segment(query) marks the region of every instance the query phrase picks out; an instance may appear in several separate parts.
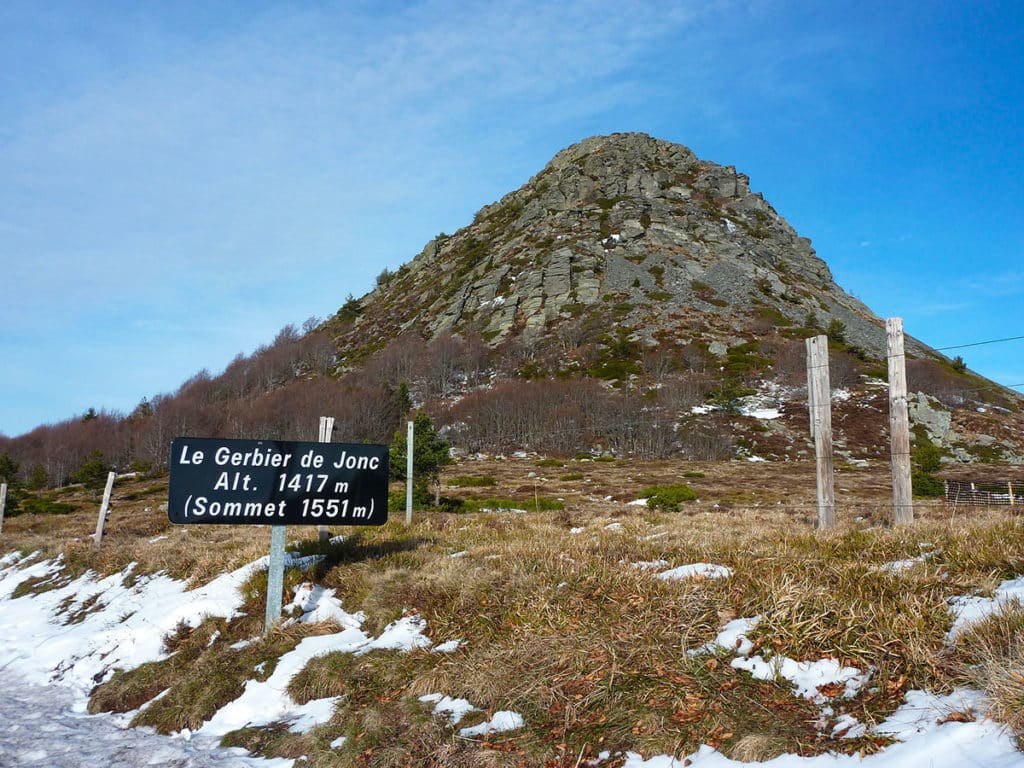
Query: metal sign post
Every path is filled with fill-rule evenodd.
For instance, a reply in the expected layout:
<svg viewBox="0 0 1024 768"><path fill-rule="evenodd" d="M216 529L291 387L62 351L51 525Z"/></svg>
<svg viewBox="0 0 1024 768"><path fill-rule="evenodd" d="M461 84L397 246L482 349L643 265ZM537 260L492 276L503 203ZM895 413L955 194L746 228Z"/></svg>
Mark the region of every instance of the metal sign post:
<svg viewBox="0 0 1024 768"><path fill-rule="evenodd" d="M271 536L268 569L265 623L265 634L269 633L272 627L281 616L286 535L286 526L280 525L271 526Z"/></svg>
<svg viewBox="0 0 1024 768"><path fill-rule="evenodd" d="M412 519L413 489L414 440L414 421L408 421L407 426L407 459L406 482L406 525L411 525Z"/></svg>

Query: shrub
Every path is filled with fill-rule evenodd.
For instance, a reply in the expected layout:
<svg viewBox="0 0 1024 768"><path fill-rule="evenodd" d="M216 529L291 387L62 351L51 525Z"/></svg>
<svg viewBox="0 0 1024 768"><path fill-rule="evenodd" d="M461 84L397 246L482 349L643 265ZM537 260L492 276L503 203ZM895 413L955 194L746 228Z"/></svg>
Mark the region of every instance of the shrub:
<svg viewBox="0 0 1024 768"><path fill-rule="evenodd" d="M698 495L688 484L673 484L671 485L656 485L645 488L640 495L648 499L647 503L649 508L678 511L682 502L695 501Z"/></svg>
<svg viewBox="0 0 1024 768"><path fill-rule="evenodd" d="M915 497L940 497L944 495L945 491L945 485L943 480L923 471L917 470L912 470L912 492Z"/></svg>
<svg viewBox="0 0 1024 768"><path fill-rule="evenodd" d="M72 476L73 481L84 484L89 489L96 490L104 488L110 467L105 461L101 452L96 448L82 463Z"/></svg>

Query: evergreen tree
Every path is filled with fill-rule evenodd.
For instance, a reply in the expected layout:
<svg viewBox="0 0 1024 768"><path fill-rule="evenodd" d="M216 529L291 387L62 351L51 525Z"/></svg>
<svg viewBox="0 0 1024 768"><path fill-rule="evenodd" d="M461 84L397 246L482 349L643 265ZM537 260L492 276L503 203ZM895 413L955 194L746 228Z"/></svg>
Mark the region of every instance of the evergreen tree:
<svg viewBox="0 0 1024 768"><path fill-rule="evenodd" d="M0 482L7 483L9 487L13 487L16 482L18 472L20 467L19 463L12 458L7 452L0 456Z"/></svg>
<svg viewBox="0 0 1024 768"><path fill-rule="evenodd" d="M91 490L98 490L104 487L110 470L109 466L104 459L100 450L96 449L82 463L72 476L74 482L81 483Z"/></svg>
<svg viewBox="0 0 1024 768"><path fill-rule="evenodd" d="M413 484L414 496L421 504L429 500L428 488L432 486L434 490L434 503L438 503L441 482L440 477L442 468L452 463L449 442L438 434L433 421L427 413L421 409L414 415L413 466ZM393 480L405 480L407 465L407 439L406 430L400 429L395 433L390 449L390 473Z"/></svg>

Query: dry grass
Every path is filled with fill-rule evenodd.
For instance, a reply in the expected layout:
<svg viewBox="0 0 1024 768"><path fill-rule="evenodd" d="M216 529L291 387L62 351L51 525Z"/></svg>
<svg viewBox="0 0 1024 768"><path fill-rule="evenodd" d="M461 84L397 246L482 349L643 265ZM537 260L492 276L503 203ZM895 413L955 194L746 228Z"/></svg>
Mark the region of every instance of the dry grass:
<svg viewBox="0 0 1024 768"><path fill-rule="evenodd" d="M456 652L332 654L314 660L292 681L288 691L296 701L341 696L333 721L301 736L278 726L237 731L225 740L267 755L308 755L311 765L576 766L604 749L683 755L708 742L739 760L765 760L785 752L861 751L878 747L869 740L838 740L814 727L818 708L792 694L785 682L757 681L729 667L729 654L693 656L685 652L712 640L725 622L738 616L763 616L753 636L760 651L804 659L833 658L875 672L875 683L855 698L834 705L868 723L891 713L911 685L940 691L968 678L993 694L993 714L1021 729L1021 620L1007 616L963 638L952 655L943 642L950 623L948 597L995 588L1001 579L1024 573L1024 525L1004 510L951 520L939 503L920 504L917 523L897 530L877 526L889 518L885 468L845 471L837 476L839 530L814 532L814 468L808 464L575 462L549 467L527 459L462 463L457 475L494 477L494 497L544 496L565 501L562 512L446 514L418 511L410 529L395 521L381 528L347 529L345 542L321 547L314 528L289 528L301 551L325 555L314 577L339 595L348 611L364 610L366 631L376 632L406 612L424 616L433 642L464 641ZM134 560L138 572L162 570L200 583L267 553L267 529L243 526L169 526L148 481L138 499L117 504L101 551L89 541L95 509L51 519L13 518L3 531L7 546L63 554L71 570L115 571ZM168 639L176 653L164 661L119 674L93 694L92 709L134 709L168 687L172 690L138 716L162 731L195 726L238 691L255 666L288 650L299 638L286 632L235 652L228 645L259 633L258 617L208 623ZM461 739L417 697L431 692L466 698L482 710L477 721L502 708L524 715L527 728L481 741ZM701 560L733 568L731 579L666 582L628 564L659 560L672 567ZM647 486L680 484L685 477L700 499L673 513L626 505ZM930 558L898 573L879 566L922 555ZM260 584L253 583L247 614L262 616ZM349 739L340 750L328 747L341 734ZM449 491L471 498L473 487Z"/></svg>

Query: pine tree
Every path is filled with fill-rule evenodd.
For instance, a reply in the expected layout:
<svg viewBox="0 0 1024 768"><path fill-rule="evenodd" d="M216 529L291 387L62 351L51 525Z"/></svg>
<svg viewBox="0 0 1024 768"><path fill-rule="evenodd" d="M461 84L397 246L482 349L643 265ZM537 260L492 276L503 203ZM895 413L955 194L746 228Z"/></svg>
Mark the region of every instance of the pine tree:
<svg viewBox="0 0 1024 768"><path fill-rule="evenodd" d="M414 498L421 504L429 501L428 487L434 486L434 504L439 502L441 469L453 461L450 454L450 443L438 434L433 421L427 413L421 409L414 415L413 466L413 482ZM393 480L405 480L407 465L407 436L405 430L400 429L395 433L390 449L390 472Z"/></svg>

